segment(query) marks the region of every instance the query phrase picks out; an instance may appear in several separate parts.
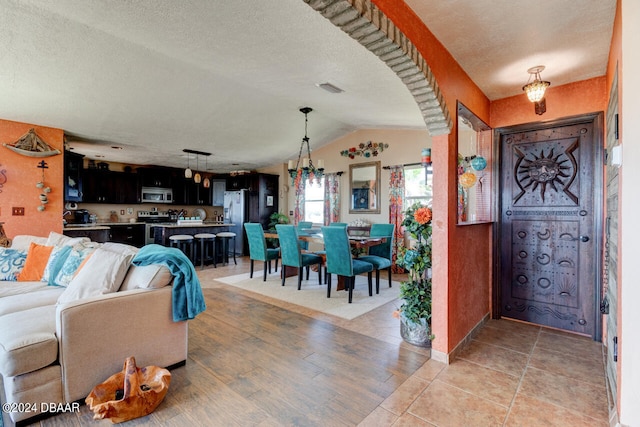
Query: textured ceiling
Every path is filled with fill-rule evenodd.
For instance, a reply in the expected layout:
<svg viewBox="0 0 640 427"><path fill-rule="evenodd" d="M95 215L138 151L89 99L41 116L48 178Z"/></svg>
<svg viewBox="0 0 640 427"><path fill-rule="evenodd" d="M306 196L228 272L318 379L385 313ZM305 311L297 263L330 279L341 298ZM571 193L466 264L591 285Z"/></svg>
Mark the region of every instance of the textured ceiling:
<svg viewBox="0 0 640 427"><path fill-rule="evenodd" d="M267 166L296 156L304 130L304 116L297 110L306 105L315 109L309 116L309 135L313 149L360 128L426 129L424 121L408 89L384 63L300 0L173 1L163 0L140 2L101 0L0 0L0 118L60 128L67 132L71 147L89 157L135 164L158 164L181 167L186 163L183 147L213 153L207 160L208 169L221 172ZM542 76L556 85L604 74L615 5L615 0L582 0L578 9L574 1L502 2L470 0L429 2L409 0L410 4L491 100L520 93L527 78L526 69L539 63L548 66ZM346 91L340 94L329 94L315 85L328 81Z"/></svg>

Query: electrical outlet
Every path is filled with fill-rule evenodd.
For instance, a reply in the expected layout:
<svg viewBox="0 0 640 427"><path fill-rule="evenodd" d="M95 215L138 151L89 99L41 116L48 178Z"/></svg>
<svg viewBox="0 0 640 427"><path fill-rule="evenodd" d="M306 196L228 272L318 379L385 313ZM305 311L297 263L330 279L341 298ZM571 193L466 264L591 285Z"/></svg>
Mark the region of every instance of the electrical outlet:
<svg viewBox="0 0 640 427"><path fill-rule="evenodd" d="M125 214L125 210L123 209L120 210L120 215L124 215Z"/></svg>
<svg viewBox="0 0 640 427"><path fill-rule="evenodd" d="M13 207L12 210L12 215L15 216L24 216L24 207Z"/></svg>

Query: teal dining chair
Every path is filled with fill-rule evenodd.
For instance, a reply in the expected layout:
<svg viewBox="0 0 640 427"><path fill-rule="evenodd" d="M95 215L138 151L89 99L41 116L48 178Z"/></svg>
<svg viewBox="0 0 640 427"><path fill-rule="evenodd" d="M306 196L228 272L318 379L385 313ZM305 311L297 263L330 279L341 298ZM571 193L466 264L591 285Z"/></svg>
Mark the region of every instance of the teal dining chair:
<svg viewBox="0 0 640 427"><path fill-rule="evenodd" d="M348 225L347 223L341 222L332 222L328 225L330 226L339 227L344 227L346 229Z"/></svg>
<svg viewBox="0 0 640 427"><path fill-rule="evenodd" d="M375 246L370 246L368 254L359 256L358 260L364 261L373 264L376 274L376 294L379 294L380 284L380 271L386 269L388 270L389 287L392 287L392 273L391 269L392 265L392 245L394 234L395 225L393 224L380 223L380 224L371 224L370 238L381 237L387 238L385 242Z"/></svg>
<svg viewBox="0 0 640 427"><path fill-rule="evenodd" d="M266 240L264 235L264 231L261 224L257 223L245 223L244 226L246 232L249 245L250 259L250 278L253 278L254 264L254 260L263 261L264 265L263 281L266 281L267 273L267 268L270 274L271 272L271 261L275 259L275 272L278 268L278 259L280 255L280 249L267 248Z"/></svg>
<svg viewBox="0 0 640 427"><path fill-rule="evenodd" d="M309 277L309 265L317 265L318 269L318 285L322 284L322 271L323 258L318 255L310 253L302 253L297 231L295 226L291 225L277 224L276 229L280 243L281 257L281 266L282 286L284 286L286 278L285 266L296 267L298 270L298 290L300 290L302 281L304 267L307 267L307 281Z"/></svg>
<svg viewBox="0 0 640 427"><path fill-rule="evenodd" d="M327 295L330 299L331 285L331 275L334 274L345 277L345 287L349 290L348 302L351 303L356 276L363 273L368 273L368 280L369 296L373 296L372 289L372 272L374 268L372 264L352 258L346 227L325 226L321 228L324 239L326 254Z"/></svg>
<svg viewBox="0 0 640 427"><path fill-rule="evenodd" d="M297 230L301 231L312 228L313 224L313 222L309 221L300 221L297 226ZM303 241L302 243L301 241L301 248L307 250L308 248L308 243L307 241Z"/></svg>

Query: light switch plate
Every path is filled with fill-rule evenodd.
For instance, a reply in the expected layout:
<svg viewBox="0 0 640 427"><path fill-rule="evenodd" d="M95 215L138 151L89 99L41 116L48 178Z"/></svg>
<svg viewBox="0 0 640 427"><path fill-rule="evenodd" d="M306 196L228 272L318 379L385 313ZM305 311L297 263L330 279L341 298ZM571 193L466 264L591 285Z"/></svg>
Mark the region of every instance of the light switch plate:
<svg viewBox="0 0 640 427"><path fill-rule="evenodd" d="M621 145L616 145L611 148L611 165L616 167L620 167L622 164L622 149Z"/></svg>

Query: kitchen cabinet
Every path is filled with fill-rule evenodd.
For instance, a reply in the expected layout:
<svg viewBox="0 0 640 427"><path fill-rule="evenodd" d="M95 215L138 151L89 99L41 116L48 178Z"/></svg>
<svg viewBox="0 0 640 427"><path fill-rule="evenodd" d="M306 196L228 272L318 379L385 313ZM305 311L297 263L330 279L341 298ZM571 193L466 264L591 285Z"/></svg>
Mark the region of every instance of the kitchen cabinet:
<svg viewBox="0 0 640 427"><path fill-rule="evenodd" d="M73 152L65 151L64 154L64 198L63 196L65 202L83 202L83 182L82 178L83 162L83 156Z"/></svg>
<svg viewBox="0 0 640 427"><path fill-rule="evenodd" d="M224 206L224 193L226 190L226 179L211 179L212 201L212 206Z"/></svg>
<svg viewBox="0 0 640 427"><path fill-rule="evenodd" d="M110 228L109 233L109 241L114 242L127 244L138 247L144 246L145 242L145 224L142 223L138 224L113 224L109 225Z"/></svg>
<svg viewBox="0 0 640 427"><path fill-rule="evenodd" d="M84 194L83 202L108 203L111 199L111 195L113 191L113 184L109 178L109 171L97 169L85 169L82 174Z"/></svg>
<svg viewBox="0 0 640 427"><path fill-rule="evenodd" d="M193 178L180 178L173 181L179 183L173 186L174 203L180 205L211 205L211 199L212 193L211 188L204 188L202 181L198 184L194 182Z"/></svg>
<svg viewBox="0 0 640 427"><path fill-rule="evenodd" d="M278 211L278 199L279 175L261 174L244 175L248 178L247 183L249 190L249 218L249 222L257 222L262 224L264 229L268 229L271 214Z"/></svg>
<svg viewBox="0 0 640 427"><path fill-rule="evenodd" d="M140 203L140 188L138 182L138 176L136 173L124 172L119 172L97 169L85 169L82 174L84 194L83 202L107 203L130 204Z"/></svg>
<svg viewBox="0 0 640 427"><path fill-rule="evenodd" d="M154 187L171 188L173 176L175 175L175 169L171 168L151 167L147 168L138 168L138 172L141 177L141 186L146 187Z"/></svg>
<svg viewBox="0 0 640 427"><path fill-rule="evenodd" d="M89 238L92 242L104 243L110 241L110 232L109 227L99 227L88 227L81 227L70 229L64 229L63 232L64 235L72 238L79 237L85 237Z"/></svg>
<svg viewBox="0 0 640 427"><path fill-rule="evenodd" d="M229 175L226 179L226 191L235 191L249 188L248 180L247 179L248 175L237 175L233 176Z"/></svg>

